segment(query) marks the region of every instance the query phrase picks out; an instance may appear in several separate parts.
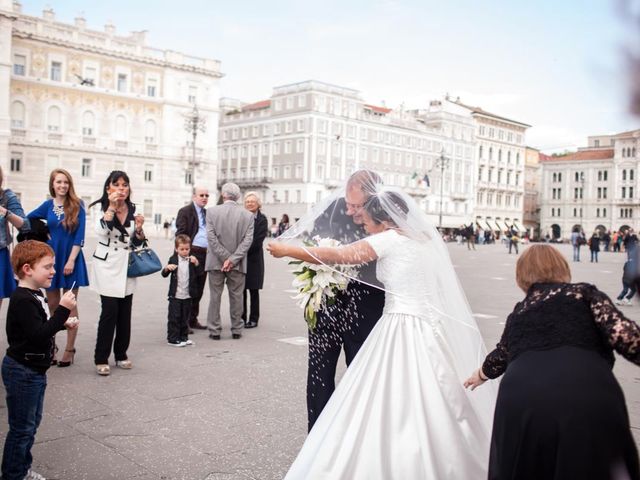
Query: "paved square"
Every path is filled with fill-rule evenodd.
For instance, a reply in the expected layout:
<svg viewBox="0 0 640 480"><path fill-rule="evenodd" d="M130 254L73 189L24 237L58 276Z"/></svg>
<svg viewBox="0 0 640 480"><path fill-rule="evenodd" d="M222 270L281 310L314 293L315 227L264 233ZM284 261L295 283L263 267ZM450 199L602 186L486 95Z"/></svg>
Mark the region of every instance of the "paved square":
<svg viewBox="0 0 640 480"><path fill-rule="evenodd" d="M133 303L132 340L129 354L135 366L130 372L114 368L110 377L97 377L92 364L100 297L86 288L79 293L80 323L76 362L71 368L50 368L44 418L34 446L34 469L49 478L64 480L134 479L139 480L212 480L281 479L306 437L305 383L307 354L306 326L289 293L291 278L287 262L266 257L265 289L261 292L262 314L259 328L245 331L241 340L231 340L226 298L223 304L223 340L212 342L203 330L191 336L196 346L178 349L166 346L167 281L158 274L139 280ZM502 245L480 246L473 252L462 245L450 244L449 252L489 349L501 335L506 316L523 296L514 281L516 255L509 255ZM619 293L624 254L601 253L599 264L589 264L587 250L582 250L586 261L571 264L574 280L592 282L612 297ZM634 434L640 440L640 370L619 357L615 371L626 393ZM173 243L157 238L152 243L163 261L169 258ZM0 439L3 443L7 428L4 392L0 386ZM640 321L640 308L637 303L623 309L633 320ZM96 241L89 239L84 251L89 259ZM4 355L7 338L2 327L0 347ZM570 259L570 248L564 244L560 249ZM64 346L65 333L58 335L58 344ZM205 313L209 298L207 292L202 304ZM6 301L0 314L3 321L6 316Z"/></svg>

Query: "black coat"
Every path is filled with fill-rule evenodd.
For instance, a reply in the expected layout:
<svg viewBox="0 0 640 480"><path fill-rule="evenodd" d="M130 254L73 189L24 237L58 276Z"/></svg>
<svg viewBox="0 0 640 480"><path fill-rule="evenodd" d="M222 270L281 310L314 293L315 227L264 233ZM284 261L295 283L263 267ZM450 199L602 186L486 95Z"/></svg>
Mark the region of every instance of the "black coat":
<svg viewBox="0 0 640 480"><path fill-rule="evenodd" d="M198 295L196 278L197 274L196 266L190 262L189 265L189 297L197 299ZM161 274L164 277L170 276L170 282L168 294L169 299L175 297L177 286L177 276L178 268L170 272L163 267ZM176 252L169 258L168 264L173 264L178 265L178 256Z"/></svg>
<svg viewBox="0 0 640 480"><path fill-rule="evenodd" d="M245 281L245 289L259 290L263 288L264 272L264 262L263 243L268 233L268 222L266 217L258 210L257 214L254 220L254 234L252 243L247 254L247 271Z"/></svg>
<svg viewBox="0 0 640 480"><path fill-rule="evenodd" d="M199 218L193 202L191 202L179 210L176 219L176 235L181 234L187 235L192 241L198 232L199 228Z"/></svg>

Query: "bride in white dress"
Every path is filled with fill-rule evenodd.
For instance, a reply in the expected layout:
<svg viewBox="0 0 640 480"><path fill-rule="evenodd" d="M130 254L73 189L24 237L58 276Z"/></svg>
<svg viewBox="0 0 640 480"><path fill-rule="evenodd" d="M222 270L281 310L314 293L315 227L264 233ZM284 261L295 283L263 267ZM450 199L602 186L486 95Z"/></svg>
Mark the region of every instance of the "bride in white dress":
<svg viewBox="0 0 640 480"><path fill-rule="evenodd" d="M334 248L307 248L279 242L272 242L267 249L276 257L287 256L314 263L335 264L359 264L377 259L377 279L384 284L386 296L383 314L345 374L309 435L285 478L289 480L379 480L458 479L465 480L486 478L491 430L496 390L468 392L462 385L467 374L485 354L485 348L440 236L410 198L401 192L376 186L376 191L363 207L364 226L370 236L350 245Z"/></svg>

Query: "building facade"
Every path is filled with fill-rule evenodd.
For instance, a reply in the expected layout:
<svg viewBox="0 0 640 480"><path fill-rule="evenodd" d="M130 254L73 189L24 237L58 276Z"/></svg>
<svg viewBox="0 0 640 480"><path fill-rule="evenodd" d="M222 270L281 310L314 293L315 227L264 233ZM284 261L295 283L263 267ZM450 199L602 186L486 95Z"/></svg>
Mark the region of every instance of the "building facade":
<svg viewBox="0 0 640 480"><path fill-rule="evenodd" d="M20 195L25 210L30 210L47 198L49 172L55 168L64 168L72 174L77 192L86 203L100 197L106 176L114 169L127 171L131 181L132 198L149 222L158 224L175 216L177 209L190 199L192 181L215 187L216 175L220 64L217 60L198 58L146 46L144 31L125 36L117 35L113 25L106 25L103 32L87 29L85 18L76 18L73 25L56 21L53 9L44 10L42 18L23 14L19 2L0 0L0 54L2 58L0 69L0 148L5 153L1 164L5 175L5 185ZM208 130L198 136L195 163L189 134L185 129L185 117L197 103L201 117L207 120Z"/></svg>
<svg viewBox="0 0 640 480"><path fill-rule="evenodd" d="M368 168L380 173L386 184L399 186L413 196L435 224L447 228L456 228L477 220L476 189L478 180L477 149L478 116L462 105L447 99L432 101L428 108L415 110L391 109L366 103L359 91L316 81L308 81L274 88L270 99L251 104L224 98L221 104L218 184L231 180L246 190L256 190L262 195L265 213L275 222L286 212L292 219L300 216L358 169ZM497 212L484 205L483 215L521 219L514 202L507 207L500 205ZM507 177L513 182L523 180L514 174ZM505 183L503 189L516 191Z"/></svg>
<svg viewBox="0 0 640 480"><path fill-rule="evenodd" d="M559 156L540 156L541 172L541 229L543 234L558 239L567 239L574 228L580 229L589 234L596 230L605 231L623 230L630 227L637 230L640 226L639 167L640 129L613 135L604 135L588 137L588 146L570 154Z"/></svg>

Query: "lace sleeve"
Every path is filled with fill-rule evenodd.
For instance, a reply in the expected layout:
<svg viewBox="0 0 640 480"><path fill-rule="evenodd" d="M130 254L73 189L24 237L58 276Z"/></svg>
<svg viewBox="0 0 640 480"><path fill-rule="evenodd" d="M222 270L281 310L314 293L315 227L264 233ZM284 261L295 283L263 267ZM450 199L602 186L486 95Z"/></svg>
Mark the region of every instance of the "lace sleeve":
<svg viewBox="0 0 640 480"><path fill-rule="evenodd" d="M640 327L633 321L626 318L613 304L607 295L593 287L590 297L590 307L594 317L595 322L606 340L611 346L617 352L633 363L640 365Z"/></svg>
<svg viewBox="0 0 640 480"><path fill-rule="evenodd" d="M510 321L513 314L510 314L508 318L501 338L495 349L487 355L482 366L482 371L489 379L494 379L502 375L506 369L508 362L508 349L507 338L510 325Z"/></svg>

